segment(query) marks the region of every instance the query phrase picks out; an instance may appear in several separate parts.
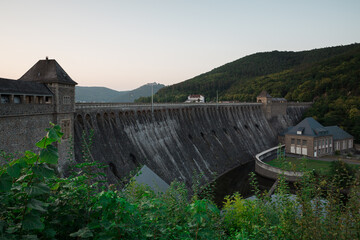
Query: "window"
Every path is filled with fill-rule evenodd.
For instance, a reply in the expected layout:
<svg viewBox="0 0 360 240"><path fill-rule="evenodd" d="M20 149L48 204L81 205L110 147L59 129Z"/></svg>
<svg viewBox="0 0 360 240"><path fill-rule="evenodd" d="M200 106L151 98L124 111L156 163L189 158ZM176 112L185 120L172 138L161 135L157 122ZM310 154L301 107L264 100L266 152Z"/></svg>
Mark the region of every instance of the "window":
<svg viewBox="0 0 360 240"><path fill-rule="evenodd" d="M348 142L348 146L349 148L353 148L353 143L351 138Z"/></svg>
<svg viewBox="0 0 360 240"><path fill-rule="evenodd" d="M42 96L36 96L35 98L35 102L41 104L45 103L44 102L44 97Z"/></svg>
<svg viewBox="0 0 360 240"><path fill-rule="evenodd" d="M295 153L295 145L292 145L290 149L291 154L292 153Z"/></svg>
<svg viewBox="0 0 360 240"><path fill-rule="evenodd" d="M72 103L71 102L70 96L64 96L63 99L63 104L67 105Z"/></svg>
<svg viewBox="0 0 360 240"><path fill-rule="evenodd" d="M303 146L306 146L307 144L307 140L303 140L302 143Z"/></svg>
<svg viewBox="0 0 360 240"><path fill-rule="evenodd" d="M302 134L304 130L304 128L303 127L299 127L297 130L297 135L302 135Z"/></svg>
<svg viewBox="0 0 360 240"><path fill-rule="evenodd" d="M26 103L34 103L34 96L26 96Z"/></svg>
<svg viewBox="0 0 360 240"><path fill-rule="evenodd" d="M71 134L70 123L70 119L63 119L65 120L61 120L61 130L64 134L63 137L63 139L67 139L69 138Z"/></svg>
<svg viewBox="0 0 360 240"><path fill-rule="evenodd" d="M302 150L302 155L306 156L307 154L307 147L303 147Z"/></svg>
<svg viewBox="0 0 360 240"><path fill-rule="evenodd" d="M301 139L297 139L297 145L301 145Z"/></svg>
<svg viewBox="0 0 360 240"><path fill-rule="evenodd" d="M45 103L47 104L51 104L52 102L52 97L48 96L46 96L45 99Z"/></svg>
<svg viewBox="0 0 360 240"><path fill-rule="evenodd" d="M293 138L291 138L291 144L295 144L295 139Z"/></svg>
<svg viewBox="0 0 360 240"><path fill-rule="evenodd" d="M21 97L19 95L15 95L13 100L15 104L20 104L21 102Z"/></svg>
<svg viewBox="0 0 360 240"><path fill-rule="evenodd" d="M3 104L10 103L10 95L1 95L1 103Z"/></svg>

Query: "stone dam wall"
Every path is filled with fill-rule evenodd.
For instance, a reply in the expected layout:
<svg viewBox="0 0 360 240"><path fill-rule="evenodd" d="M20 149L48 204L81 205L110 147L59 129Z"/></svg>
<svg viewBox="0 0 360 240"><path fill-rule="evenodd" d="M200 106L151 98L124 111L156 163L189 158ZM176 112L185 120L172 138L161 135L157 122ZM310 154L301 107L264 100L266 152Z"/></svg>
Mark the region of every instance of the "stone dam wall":
<svg viewBox="0 0 360 240"><path fill-rule="evenodd" d="M119 107L77 108L75 118L75 134L74 138L75 152L75 158L81 161L81 140L83 131L94 130L94 140L91 151L93 159L110 166L104 170L110 183L114 183L126 176L133 170L142 165L146 165L168 183L176 179L185 182L187 186L191 185L194 172L204 172L204 183L212 181L213 172L220 176L235 168L253 161L256 154L276 145L278 133L289 126L293 125L300 121L303 113L308 106L299 104L287 107L286 115L278 116L267 119L259 103L250 104L192 105L155 106L152 114L150 106L128 107Z"/></svg>

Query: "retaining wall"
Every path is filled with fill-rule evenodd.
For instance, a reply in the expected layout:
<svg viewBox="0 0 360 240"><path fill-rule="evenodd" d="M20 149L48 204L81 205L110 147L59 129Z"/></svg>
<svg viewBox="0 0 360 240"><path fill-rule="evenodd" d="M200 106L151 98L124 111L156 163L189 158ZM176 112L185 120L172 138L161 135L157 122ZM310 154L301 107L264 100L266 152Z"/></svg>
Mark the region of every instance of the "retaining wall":
<svg viewBox="0 0 360 240"><path fill-rule="evenodd" d="M263 160L268 158L273 159L277 157L277 151L279 147L283 149L286 145L280 145L282 146L277 146L264 151L258 154L256 154L255 159L255 172L262 176L271 179L276 180L280 174L284 175L287 181L293 182L299 180L303 175L303 173L301 172L288 171L277 168L263 162Z"/></svg>

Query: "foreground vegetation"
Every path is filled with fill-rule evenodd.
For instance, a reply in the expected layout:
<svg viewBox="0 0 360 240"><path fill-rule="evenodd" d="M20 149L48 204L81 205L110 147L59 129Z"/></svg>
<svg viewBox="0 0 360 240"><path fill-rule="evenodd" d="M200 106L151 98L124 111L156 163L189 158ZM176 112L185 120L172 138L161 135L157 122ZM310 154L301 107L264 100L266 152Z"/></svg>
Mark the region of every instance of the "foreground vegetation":
<svg viewBox="0 0 360 240"><path fill-rule="evenodd" d="M162 89L155 95L154 102L184 102L189 94L201 94L205 96L207 102L216 100L217 92L218 91L220 101L235 101L248 102L255 101L257 96L262 90L266 90L274 97L284 97L289 101L309 102L314 101L313 105L304 117L313 117L325 126L338 125L353 136L357 142L360 138L360 43L351 45L327 48L298 52L281 52L277 51L262 53L257 53L237 60L183 82ZM137 102L150 102L150 98L140 98Z"/></svg>
<svg viewBox="0 0 360 240"><path fill-rule="evenodd" d="M48 129L48 134L36 144L41 150L38 155L28 150L21 158L15 158L2 152L2 156L7 162L0 167L0 239L327 239L353 239L360 238L360 204L359 197L360 179L359 175L350 175L340 166L331 178L325 179L316 178L310 171L298 184L296 197L289 194L289 189L283 178L280 179L275 198L270 198L260 192L254 174L252 183L257 200L245 200L238 194L225 198L224 207L220 210L211 200L211 196L200 197L198 188L194 187L192 197L182 183L174 182L166 193L156 194L148 188L130 181L121 191L115 186L108 186L100 181L92 169L100 167L98 163L88 161L73 166L73 175L63 179L56 175L54 167L57 163L57 149L51 144L61 140L62 133L57 125ZM350 189L346 196L342 193L341 188ZM343 182L346 176L347 180L345 186Z"/></svg>

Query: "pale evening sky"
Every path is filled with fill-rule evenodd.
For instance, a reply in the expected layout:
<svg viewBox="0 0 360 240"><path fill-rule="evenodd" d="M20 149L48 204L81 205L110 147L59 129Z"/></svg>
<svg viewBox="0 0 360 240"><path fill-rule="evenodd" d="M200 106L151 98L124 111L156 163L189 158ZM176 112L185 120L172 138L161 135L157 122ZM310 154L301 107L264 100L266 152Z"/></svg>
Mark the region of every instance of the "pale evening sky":
<svg viewBox="0 0 360 240"><path fill-rule="evenodd" d="M169 85L183 81L244 56L258 52L278 50L298 51L360 42L360 0L304 0L300 1L218 0L131 0L127 1L117 0L64 0L60 1L50 0L0 0L0 78L18 79L39 60L48 56L52 59L56 59L69 75L81 86L103 86L118 90L130 90L150 82L157 82Z"/></svg>

